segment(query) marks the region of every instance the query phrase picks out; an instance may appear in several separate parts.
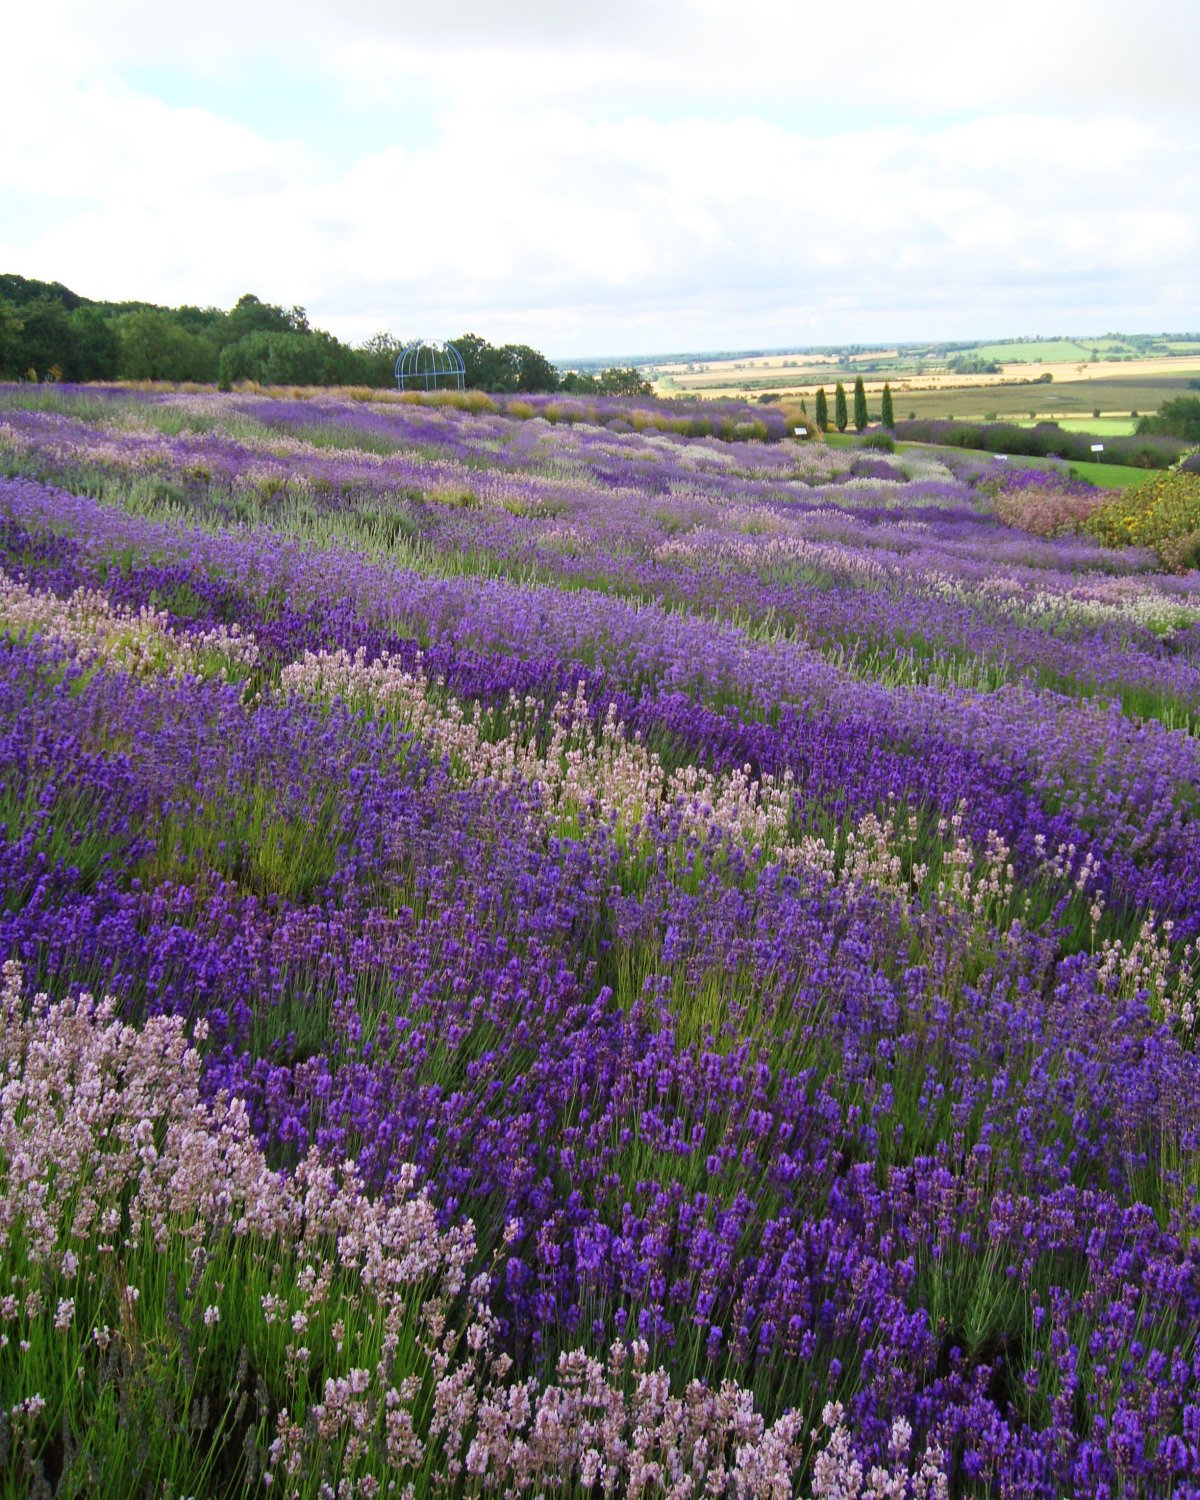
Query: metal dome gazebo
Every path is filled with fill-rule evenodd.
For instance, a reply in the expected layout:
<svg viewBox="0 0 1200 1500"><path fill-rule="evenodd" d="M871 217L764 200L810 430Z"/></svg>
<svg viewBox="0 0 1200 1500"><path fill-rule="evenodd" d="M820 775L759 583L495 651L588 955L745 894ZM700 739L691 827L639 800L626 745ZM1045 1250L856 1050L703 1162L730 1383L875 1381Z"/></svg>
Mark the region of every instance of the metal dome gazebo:
<svg viewBox="0 0 1200 1500"><path fill-rule="evenodd" d="M452 343L420 340L414 340L402 350L395 363L394 374L400 391L416 389L430 390L445 389L463 390L465 386L465 365L462 355Z"/></svg>

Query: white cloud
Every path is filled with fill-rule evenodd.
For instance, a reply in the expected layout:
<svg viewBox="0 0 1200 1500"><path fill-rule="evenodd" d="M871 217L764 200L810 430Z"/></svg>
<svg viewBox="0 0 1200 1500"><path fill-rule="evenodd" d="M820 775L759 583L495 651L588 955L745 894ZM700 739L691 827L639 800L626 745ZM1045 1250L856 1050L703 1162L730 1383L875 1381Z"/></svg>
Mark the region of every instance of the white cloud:
<svg viewBox="0 0 1200 1500"><path fill-rule="evenodd" d="M1160 7L1158 26L1115 27L1115 6L1047 6L1033 47L1024 4L1009 5L1002 22L932 3L883 27L884 9L867 4L852 39L842 14L784 4L756 9L757 34L714 5L585 8L555 5L418 7L299 5L281 27L276 13L216 0L193 14L138 3L97 10L53 0L22 38L29 66L14 78L0 188L58 205L56 227L26 232L16 216L0 217L0 267L62 280L90 295L229 304L243 291L308 305L314 320L352 338L389 326L398 333L448 334L467 327L563 352L1034 329L1029 320L1052 315L1054 330L1100 321L1199 323L1200 147L1177 118L1195 99L1178 87L1200 7ZM164 62L234 78L267 57L300 87L316 76L362 98L414 82L453 103L428 135L390 140L383 114L378 148L335 167L317 114L305 139L276 139L209 108L181 107L122 81L122 70ZM833 107L863 114L863 128L834 129L819 115ZM1075 103L1057 55L1087 86L1085 104ZM1153 87L1138 68L1153 57Z"/></svg>
<svg viewBox="0 0 1200 1500"><path fill-rule="evenodd" d="M597 103L655 99L770 104L811 100L856 107L900 104L915 114L983 108L1043 109L1067 105L1200 109L1194 84L1200 10L1191 0L1157 0L1153 10L1135 18L1119 0L1009 0L1003 8L964 6L957 0L859 0L851 9L793 0L763 0L740 15L718 0L607 0L603 6L564 5L561 0L442 0L298 0L285 11L257 0L207 0L203 6L166 8L157 0L44 0L11 20L15 56L50 50L72 70L164 63L231 77L271 61L301 70L340 73L356 98L381 96L406 78L422 78L455 95L529 104L557 98Z"/></svg>

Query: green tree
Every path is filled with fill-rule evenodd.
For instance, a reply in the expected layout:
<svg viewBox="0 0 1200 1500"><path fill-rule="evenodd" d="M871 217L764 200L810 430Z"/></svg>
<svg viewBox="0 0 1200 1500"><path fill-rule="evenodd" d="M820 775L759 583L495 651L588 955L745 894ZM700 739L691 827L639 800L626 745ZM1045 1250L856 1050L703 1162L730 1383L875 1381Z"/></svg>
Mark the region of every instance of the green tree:
<svg viewBox="0 0 1200 1500"><path fill-rule="evenodd" d="M62 303L69 312L79 305L84 299L59 282L47 282L26 278L12 273L0 274L0 297L5 298L19 310L33 302L45 300Z"/></svg>
<svg viewBox="0 0 1200 1500"><path fill-rule="evenodd" d="M1171 436L1195 443L1200 441L1200 397L1183 396L1163 401L1156 415L1141 417L1136 430L1139 435L1154 434Z"/></svg>
<svg viewBox="0 0 1200 1500"><path fill-rule="evenodd" d="M304 333L310 331L305 310L299 306L286 311L280 306L262 302L255 294L247 293L240 297L232 310L226 315L220 330L220 339L222 346L233 343L253 333Z"/></svg>
<svg viewBox="0 0 1200 1500"><path fill-rule="evenodd" d="M452 340L464 359L466 387L496 392L553 392L560 388L559 372L542 353L526 345L508 344L497 348L479 335L467 333Z"/></svg>
<svg viewBox="0 0 1200 1500"><path fill-rule="evenodd" d="M524 393L541 393L557 391L559 385L559 373L543 353L525 345L505 345L501 352L509 352L517 367L517 391Z"/></svg>
<svg viewBox="0 0 1200 1500"><path fill-rule="evenodd" d="M892 395L889 383L885 382L882 394L881 405L881 421L884 428L891 430L895 428L895 421Z"/></svg>
<svg viewBox="0 0 1200 1500"><path fill-rule="evenodd" d="M380 332L370 337L354 350L350 351L354 382L374 387L387 387L395 384L395 365L407 342L388 332Z"/></svg>
<svg viewBox="0 0 1200 1500"><path fill-rule="evenodd" d="M181 327L167 311L147 309L125 314L115 320L119 343L118 372L121 378L134 380L209 381L215 373L215 352L210 343Z"/></svg>
<svg viewBox="0 0 1200 1500"><path fill-rule="evenodd" d="M600 394L618 396L648 396L652 394L652 386L650 382L643 379L636 367L610 367L603 370L595 383Z"/></svg>
<svg viewBox="0 0 1200 1500"><path fill-rule="evenodd" d="M265 385L327 385L343 383L353 371L353 353L331 335L323 331L307 332L259 331L247 335L221 351L217 382L222 389L230 389L235 381L252 380Z"/></svg>
<svg viewBox="0 0 1200 1500"><path fill-rule="evenodd" d="M864 385L862 375L856 377L854 385L853 401L854 413L854 424L857 432L861 433L868 424L868 411Z"/></svg>
<svg viewBox="0 0 1200 1500"><path fill-rule="evenodd" d="M70 379L83 381L112 380L117 377L119 358L119 341L116 331L98 308L87 305L79 305L69 315L72 351L68 374Z"/></svg>
<svg viewBox="0 0 1200 1500"><path fill-rule="evenodd" d="M465 367L465 384L470 388L498 392L516 391L520 370L515 358L515 346L496 347L479 335L467 333L452 340L463 358Z"/></svg>
<svg viewBox="0 0 1200 1500"><path fill-rule="evenodd" d="M0 295L0 378L18 378L25 373L21 363L23 323L14 304Z"/></svg>
<svg viewBox="0 0 1200 1500"><path fill-rule="evenodd" d="M963 374L991 374L1000 372L1001 367L996 361L988 359L976 353L969 353L954 358L949 361L947 367L951 372Z"/></svg>
<svg viewBox="0 0 1200 1500"><path fill-rule="evenodd" d="M71 367L74 347L68 310L62 302L51 296L39 296L22 306L20 317L22 327L18 360L21 375L33 372L33 378L41 380L58 378Z"/></svg>
<svg viewBox="0 0 1200 1500"><path fill-rule="evenodd" d="M823 432L827 432L829 428L828 402L824 388L820 387L816 395L815 418L818 429Z"/></svg>
<svg viewBox="0 0 1200 1500"><path fill-rule="evenodd" d="M839 432L844 433L848 424L848 410L846 393L843 383L839 381L835 388L835 423Z"/></svg>

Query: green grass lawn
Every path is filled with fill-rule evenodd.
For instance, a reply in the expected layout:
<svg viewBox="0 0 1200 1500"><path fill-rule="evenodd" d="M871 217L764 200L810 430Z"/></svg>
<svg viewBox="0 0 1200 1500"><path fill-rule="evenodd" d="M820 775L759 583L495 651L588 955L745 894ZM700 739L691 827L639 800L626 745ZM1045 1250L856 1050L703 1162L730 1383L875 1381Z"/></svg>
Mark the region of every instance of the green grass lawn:
<svg viewBox="0 0 1200 1500"><path fill-rule="evenodd" d="M1132 417L1102 416L1098 418L1089 416L1064 416L1053 418L1064 431L1093 433L1101 438L1108 436L1125 436L1134 434L1137 423ZM1028 418L1016 419L1014 426L1031 427L1036 424Z"/></svg>
<svg viewBox="0 0 1200 1500"><path fill-rule="evenodd" d="M1123 488L1148 478L1153 471L1125 465L1088 462L1077 462L1070 465L1072 475L1104 488Z"/></svg>
<svg viewBox="0 0 1200 1500"><path fill-rule="evenodd" d="M1123 488L1148 477L1153 471L1131 466L1082 461L1065 465L1063 460L1052 461L1037 456L1023 455L1010 455L1007 460L1011 465L1036 468L1055 467L1067 467L1073 477L1085 480L1102 488Z"/></svg>
<svg viewBox="0 0 1200 1500"><path fill-rule="evenodd" d="M1123 465L1092 462L1076 462L1067 466L1060 460L1049 460L1029 455L1009 455L1006 460L1012 466L1037 468L1056 467L1068 467L1072 476L1092 483L1101 488L1123 488L1146 478L1154 471ZM951 454L960 455L966 452L976 453L981 457L987 456L977 450L949 449L933 445L910 442L897 443L897 452L924 450L939 456ZM835 447L853 445L849 435L839 435L835 433L829 436Z"/></svg>

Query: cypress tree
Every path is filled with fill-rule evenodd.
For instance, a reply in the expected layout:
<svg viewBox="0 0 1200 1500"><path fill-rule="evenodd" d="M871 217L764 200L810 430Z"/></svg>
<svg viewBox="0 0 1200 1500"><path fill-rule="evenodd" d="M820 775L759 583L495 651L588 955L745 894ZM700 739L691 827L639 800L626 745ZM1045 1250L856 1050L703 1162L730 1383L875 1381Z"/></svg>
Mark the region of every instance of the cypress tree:
<svg viewBox="0 0 1200 1500"><path fill-rule="evenodd" d="M817 428L823 432L828 431L829 425L828 404L826 394L823 387L818 389L816 396L815 417Z"/></svg>
<svg viewBox="0 0 1200 1500"><path fill-rule="evenodd" d="M895 423L892 394L890 390L890 384L885 382L882 395L881 410L881 421L884 428L890 430L894 429Z"/></svg>
<svg viewBox="0 0 1200 1500"><path fill-rule="evenodd" d="M844 433L848 424L848 412L846 392L843 383L837 382L835 389L835 423L839 432Z"/></svg>
<svg viewBox="0 0 1200 1500"><path fill-rule="evenodd" d="M861 433L868 424L868 414L864 383L862 377L858 376L855 380L854 389L854 424L857 432Z"/></svg>

